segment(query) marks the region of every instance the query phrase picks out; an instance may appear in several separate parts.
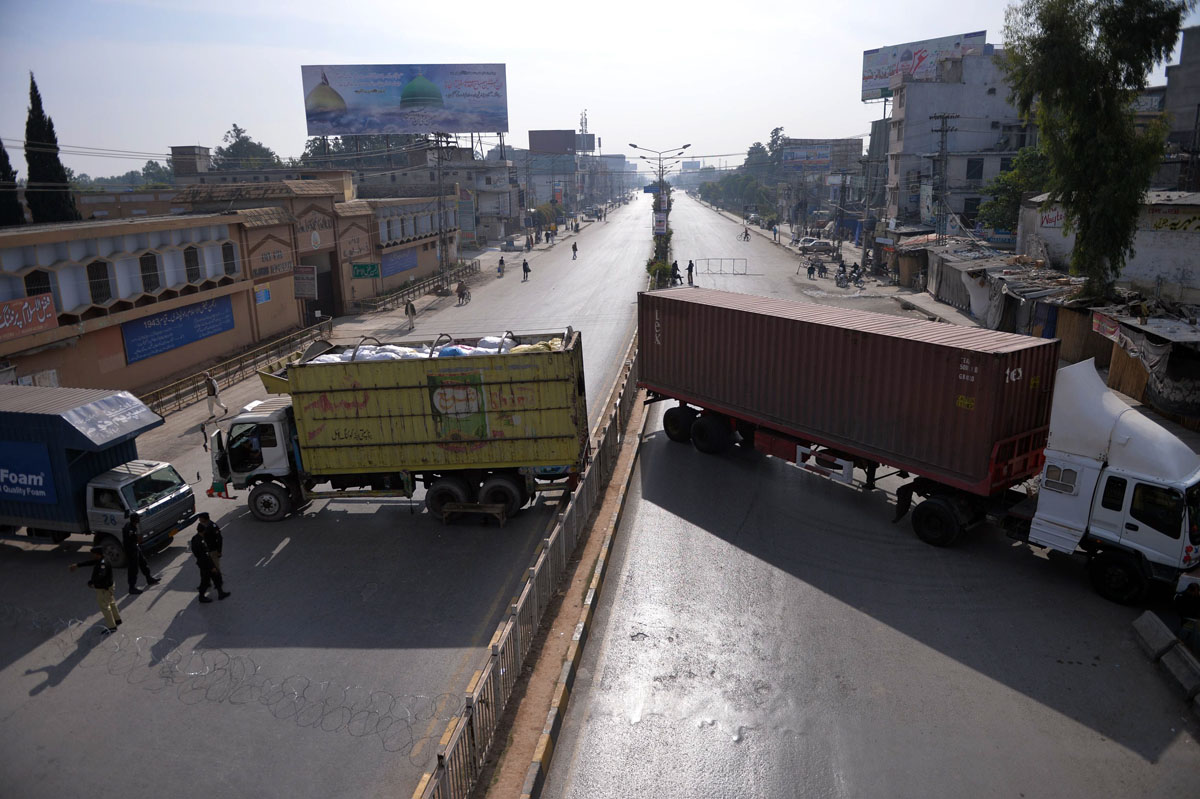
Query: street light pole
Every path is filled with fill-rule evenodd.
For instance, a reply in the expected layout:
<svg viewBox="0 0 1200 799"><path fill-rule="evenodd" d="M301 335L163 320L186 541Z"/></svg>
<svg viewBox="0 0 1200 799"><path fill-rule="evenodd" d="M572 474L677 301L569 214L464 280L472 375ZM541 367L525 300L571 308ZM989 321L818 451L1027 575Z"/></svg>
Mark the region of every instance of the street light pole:
<svg viewBox="0 0 1200 799"><path fill-rule="evenodd" d="M630 142L630 147L636 150L641 150L654 154L657 160L658 168L659 197L664 215L664 236L669 222L669 212L670 204L666 195L665 176L663 161L664 156L671 157L678 155L691 146L691 143L663 150L655 150L648 148L641 147ZM652 160L643 155L642 159L649 161Z"/></svg>

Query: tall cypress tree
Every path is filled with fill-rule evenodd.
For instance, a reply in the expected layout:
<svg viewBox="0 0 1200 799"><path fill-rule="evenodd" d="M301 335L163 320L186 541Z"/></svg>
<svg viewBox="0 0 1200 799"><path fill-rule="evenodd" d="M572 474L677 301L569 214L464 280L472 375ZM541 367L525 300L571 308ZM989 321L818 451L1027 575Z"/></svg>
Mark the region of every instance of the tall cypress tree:
<svg viewBox="0 0 1200 799"><path fill-rule="evenodd" d="M78 221L82 218L75 205L68 183L66 171L59 158L59 150L53 122L44 112L41 97L34 77L31 71L30 102L25 135L25 149L28 178L25 195L34 223Z"/></svg>
<svg viewBox="0 0 1200 799"><path fill-rule="evenodd" d="M18 196L16 181L16 171L12 169L9 157L2 143L0 143L0 227L25 224L24 210Z"/></svg>

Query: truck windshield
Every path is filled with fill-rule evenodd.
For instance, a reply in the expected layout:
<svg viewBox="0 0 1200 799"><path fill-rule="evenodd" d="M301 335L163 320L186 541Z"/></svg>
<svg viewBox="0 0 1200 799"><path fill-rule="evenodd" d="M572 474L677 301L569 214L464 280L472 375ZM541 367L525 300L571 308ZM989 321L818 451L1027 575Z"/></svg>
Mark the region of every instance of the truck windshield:
<svg viewBox="0 0 1200 799"><path fill-rule="evenodd" d="M121 491L129 507L133 510L141 510L185 485L184 481L172 466L167 465L139 478L132 483L122 487Z"/></svg>
<svg viewBox="0 0 1200 799"><path fill-rule="evenodd" d="M1200 482L1189 488L1186 493L1187 519L1189 543L1193 545L1200 545Z"/></svg>

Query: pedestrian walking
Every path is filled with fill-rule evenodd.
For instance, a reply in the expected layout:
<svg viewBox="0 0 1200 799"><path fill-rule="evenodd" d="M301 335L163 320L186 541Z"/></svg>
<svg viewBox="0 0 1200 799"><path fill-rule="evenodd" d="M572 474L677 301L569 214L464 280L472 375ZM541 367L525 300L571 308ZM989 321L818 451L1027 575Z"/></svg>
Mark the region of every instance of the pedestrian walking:
<svg viewBox="0 0 1200 799"><path fill-rule="evenodd" d="M498 268L498 276L502 277L504 273L505 265L505 261L502 255L499 260L497 270Z"/></svg>
<svg viewBox="0 0 1200 799"><path fill-rule="evenodd" d="M223 417L228 411L227 407L220 401L218 384L209 371L205 371L203 375L206 391L209 414L209 419L215 418L215 407L221 407Z"/></svg>
<svg viewBox="0 0 1200 799"><path fill-rule="evenodd" d="M105 627L104 634L115 632L117 628L122 622L117 604L114 597L112 568L104 557L104 549L99 546L94 546L89 550L94 556L88 560L70 565L69 570L74 573L79 566L92 566L92 573L87 585L95 590L97 603L105 621Z"/></svg>
<svg viewBox="0 0 1200 799"><path fill-rule="evenodd" d="M671 267L671 285L673 286L682 283L680 272L677 261L673 261Z"/></svg>
<svg viewBox="0 0 1200 799"><path fill-rule="evenodd" d="M694 265L690 259L686 269L687 275L687 282L689 286L694 285L693 281Z"/></svg>
<svg viewBox="0 0 1200 799"><path fill-rule="evenodd" d="M206 595L210 587L215 585L218 592L218 598L223 600L229 596L231 592L224 590L222 575L214 563L203 531L198 531L190 540L189 547L199 567L201 580L198 590L200 603L209 603L213 600Z"/></svg>
<svg viewBox="0 0 1200 799"><path fill-rule="evenodd" d="M202 512L196 515L198 519L197 528L203 537L211 560L216 571L221 572L221 557L223 549L223 536L218 525L212 521L209 512Z"/></svg>
<svg viewBox="0 0 1200 799"><path fill-rule="evenodd" d="M523 278L522 282L528 281L531 270L528 264L527 260L523 259L522 266L523 274Z"/></svg>
<svg viewBox="0 0 1200 799"><path fill-rule="evenodd" d="M577 259L577 254L578 250L576 242L572 242L572 259L575 260Z"/></svg>
<svg viewBox="0 0 1200 799"><path fill-rule="evenodd" d="M409 324L409 331L413 330L415 326L416 312L415 307L411 299L405 302L405 315Z"/></svg>
<svg viewBox="0 0 1200 799"><path fill-rule="evenodd" d="M139 569L146 579L147 587L157 584L161 581L151 575L147 561L141 547L142 541L142 534L140 530L140 515L135 512L130 514L129 518L122 530L122 540L126 558L128 590L130 594L137 595L143 592L137 588L137 578Z"/></svg>

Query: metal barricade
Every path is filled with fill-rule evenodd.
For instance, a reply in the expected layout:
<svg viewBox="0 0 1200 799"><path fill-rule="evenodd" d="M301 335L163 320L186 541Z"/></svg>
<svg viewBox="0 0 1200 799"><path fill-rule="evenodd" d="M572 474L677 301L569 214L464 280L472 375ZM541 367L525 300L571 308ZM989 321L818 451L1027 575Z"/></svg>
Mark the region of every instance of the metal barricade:
<svg viewBox="0 0 1200 799"><path fill-rule="evenodd" d="M742 275L747 274L747 258L699 258L692 259L698 273L705 274Z"/></svg>
<svg viewBox="0 0 1200 799"><path fill-rule="evenodd" d="M354 301L355 306L361 313L371 313L392 310L415 298L422 296L439 287L449 288L458 281L480 272L481 266L479 260L461 262L438 273L405 285L386 294Z"/></svg>

